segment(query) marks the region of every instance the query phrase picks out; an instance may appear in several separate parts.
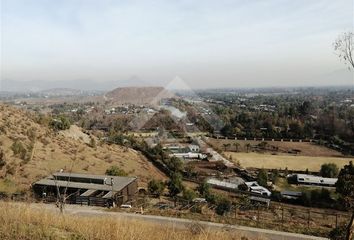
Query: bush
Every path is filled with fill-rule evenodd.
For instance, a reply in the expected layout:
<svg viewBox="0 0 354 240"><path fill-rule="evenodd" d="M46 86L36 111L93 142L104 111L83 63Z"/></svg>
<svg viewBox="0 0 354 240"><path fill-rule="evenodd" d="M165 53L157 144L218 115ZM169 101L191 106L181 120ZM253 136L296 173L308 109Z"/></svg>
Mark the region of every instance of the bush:
<svg viewBox="0 0 354 240"><path fill-rule="evenodd" d="M231 210L231 201L223 197L219 199L217 203L216 212L219 215L223 215Z"/></svg>
<svg viewBox="0 0 354 240"><path fill-rule="evenodd" d="M162 194L165 188L165 186L164 182L163 182L159 180L151 179L153 180L149 181L148 185L148 189L149 193L154 195L158 197L160 197Z"/></svg>
<svg viewBox="0 0 354 240"><path fill-rule="evenodd" d="M268 178L268 174L266 170L264 169L262 169L258 172L257 179L258 184L264 187L267 187Z"/></svg>
<svg viewBox="0 0 354 240"><path fill-rule="evenodd" d="M107 169L105 173L107 174L105 175L116 176L126 176L128 175L125 171L121 169L117 166L111 166L111 167Z"/></svg>
<svg viewBox="0 0 354 240"><path fill-rule="evenodd" d="M170 195L170 196L174 197L183 191L184 187L182 183L182 176L178 173L173 173L171 176L171 178L168 183L168 187Z"/></svg>
<svg viewBox="0 0 354 240"><path fill-rule="evenodd" d="M57 118L53 118L50 123L50 127L56 131L69 129L71 124L68 118L64 116L60 116Z"/></svg>
<svg viewBox="0 0 354 240"><path fill-rule="evenodd" d="M332 163L327 163L329 164L323 164L321 167L320 174L323 178L324 177L334 178L338 176L339 170L336 164Z"/></svg>
<svg viewBox="0 0 354 240"><path fill-rule="evenodd" d="M27 157L27 151L23 144L20 142L19 141L15 141L12 145L11 148L15 156L19 156L21 159L25 160Z"/></svg>
<svg viewBox="0 0 354 240"><path fill-rule="evenodd" d="M6 165L5 156L4 152L1 150L0 151L0 170Z"/></svg>
<svg viewBox="0 0 354 240"><path fill-rule="evenodd" d="M196 192L190 189L184 189L183 192L183 198L189 202L190 202L197 197L197 196Z"/></svg>
<svg viewBox="0 0 354 240"><path fill-rule="evenodd" d="M337 227L332 230L329 234L330 239L335 240L345 240L346 238L346 225L342 225L342 226Z"/></svg>
<svg viewBox="0 0 354 240"><path fill-rule="evenodd" d="M205 198L209 195L210 195L210 184L208 184L205 180L203 183L199 184L199 187L198 185L197 190L201 196Z"/></svg>

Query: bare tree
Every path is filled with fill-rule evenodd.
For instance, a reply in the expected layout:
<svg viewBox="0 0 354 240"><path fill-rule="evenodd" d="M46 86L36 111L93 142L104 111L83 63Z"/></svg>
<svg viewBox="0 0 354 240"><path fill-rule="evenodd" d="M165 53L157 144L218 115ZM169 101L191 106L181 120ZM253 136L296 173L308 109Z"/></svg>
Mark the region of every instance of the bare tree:
<svg viewBox="0 0 354 240"><path fill-rule="evenodd" d="M354 33L352 32L348 32L341 34L334 43L334 49L339 57L339 58L345 62L345 64L349 66L349 70L354 68L353 54L354 42L353 44ZM352 210L352 215L349 223L347 226L346 240L351 240L353 236L354 228L354 207ZM347 179L353 179L353 175L354 169L351 161L350 166L346 166L341 170L340 174L339 179L341 179L341 175L347 175ZM343 192L352 196L353 192L347 188ZM338 186L340 186L340 182L337 185L336 183L337 189L338 192ZM351 199L351 204L353 204L353 199ZM346 181L349 182L349 180ZM353 184L352 181L351 184Z"/></svg>
<svg viewBox="0 0 354 240"><path fill-rule="evenodd" d="M354 69L353 52L353 44L354 33L352 32L346 32L338 36L333 45L336 53L341 60L345 62L345 64L349 66L349 69Z"/></svg>

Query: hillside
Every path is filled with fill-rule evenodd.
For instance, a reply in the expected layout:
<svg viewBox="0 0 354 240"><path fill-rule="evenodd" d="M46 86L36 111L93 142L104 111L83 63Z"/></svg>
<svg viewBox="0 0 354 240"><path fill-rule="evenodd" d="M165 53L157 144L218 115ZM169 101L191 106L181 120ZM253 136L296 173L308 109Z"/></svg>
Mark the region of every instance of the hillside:
<svg viewBox="0 0 354 240"><path fill-rule="evenodd" d="M145 104L149 104L153 105L158 103L161 99L174 97L174 94L170 92L162 87L126 87L122 88L117 88L105 94L105 99L116 103Z"/></svg>
<svg viewBox="0 0 354 240"><path fill-rule="evenodd" d="M80 128L74 127L66 131L57 133L48 128L45 120L40 119L33 114L7 106L0 104L0 152L2 152L2 162L0 159L0 192L5 192L10 193L29 188L31 183L53 172L63 169L67 171L71 170L77 172L97 174L103 174L107 168L113 165L117 165L132 176L138 176L140 184L144 186L151 177L163 179L165 178L164 174L159 171L140 153L132 149L114 145L108 145L97 141L96 147L90 147L86 140L91 138L80 131Z"/></svg>

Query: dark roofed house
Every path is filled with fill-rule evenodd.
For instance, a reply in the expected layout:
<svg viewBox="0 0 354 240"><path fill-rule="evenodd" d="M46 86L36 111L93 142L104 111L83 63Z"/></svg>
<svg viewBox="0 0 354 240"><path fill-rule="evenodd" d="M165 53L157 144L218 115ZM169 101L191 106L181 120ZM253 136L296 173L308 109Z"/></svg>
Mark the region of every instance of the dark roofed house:
<svg viewBox="0 0 354 240"><path fill-rule="evenodd" d="M66 173L60 172L54 174L34 183L33 186L33 190L38 197L42 197L48 200L56 199L59 190L61 197L65 193L67 203L106 206L110 206L114 204L119 205L133 200L137 191L137 177L125 177L102 175L96 175L72 173Z"/></svg>

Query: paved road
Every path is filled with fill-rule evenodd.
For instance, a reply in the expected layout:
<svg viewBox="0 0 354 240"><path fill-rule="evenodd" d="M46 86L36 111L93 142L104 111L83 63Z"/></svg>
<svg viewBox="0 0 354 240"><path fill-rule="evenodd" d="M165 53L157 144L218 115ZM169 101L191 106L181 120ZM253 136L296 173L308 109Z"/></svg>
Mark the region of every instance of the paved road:
<svg viewBox="0 0 354 240"><path fill-rule="evenodd" d="M111 217L119 219L130 220L134 220L145 221L175 228L187 229L189 225L197 223L205 228L205 229L222 230L228 231L233 233L236 235L245 236L252 239L273 240L298 240L302 239L315 240L322 240L327 239L317 237L291 233L282 232L270 230L247 227L235 225L231 225L207 222L201 221L197 222L192 220L176 218L158 216L148 215L143 215L131 213L115 212L109 212L102 208L74 205L65 205L65 213L75 215L81 216L96 217ZM57 212L59 211L54 204L31 204L30 207L38 209L45 209Z"/></svg>

